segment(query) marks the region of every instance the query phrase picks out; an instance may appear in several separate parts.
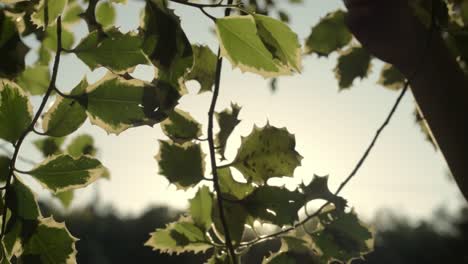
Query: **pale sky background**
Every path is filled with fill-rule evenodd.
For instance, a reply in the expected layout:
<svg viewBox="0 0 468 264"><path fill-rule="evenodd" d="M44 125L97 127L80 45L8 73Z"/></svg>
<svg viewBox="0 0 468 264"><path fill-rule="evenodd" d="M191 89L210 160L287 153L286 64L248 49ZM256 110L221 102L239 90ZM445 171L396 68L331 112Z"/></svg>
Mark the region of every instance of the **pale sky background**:
<svg viewBox="0 0 468 264"><path fill-rule="evenodd" d="M297 150L304 158L301 166L296 171L296 176L288 186L311 180L313 174L329 175L330 187L333 192L353 168L388 113L398 94L376 84L381 63L376 63L368 80L355 81L353 89L339 92L333 71L336 61L336 54L327 58L305 57L303 74L279 79L277 92L272 95L267 81L252 74L242 74L225 60L218 110L222 110L234 102L242 106L240 117L242 121L228 143L228 159L233 158L240 143L240 136L248 135L254 124L262 126L269 120L270 124L279 127L285 127L296 136ZM359 214L369 220L380 208L391 208L414 219L430 217L434 209L443 206L453 210L462 205L462 198L455 184L447 176L447 167L440 152L435 152L433 146L425 140L413 118L414 102L412 95L408 93L368 159L359 172L342 193ZM111 171L112 177L110 181L102 180L78 192L72 207L79 207L94 201L98 190L101 205L111 205L122 215L135 215L144 211L147 207L164 204L183 209L194 193L178 191L163 177L157 174L158 169L154 157L158 151L157 140L165 138L158 125L153 128L145 127L130 129L118 136L108 135L101 129L87 123L70 137L85 133L92 134L99 149L99 158ZM314 24L328 12L343 7L341 1L334 0L306 1L305 5L287 6L292 22L291 27L299 34L301 41L305 39ZM212 23L196 9L172 4L182 21L182 26L192 43L207 44L216 52L215 37L208 28ZM71 89L87 74L89 80L94 81L104 73L103 69L92 72L73 55L65 55L60 66L57 86L64 91ZM190 93L182 98L179 107L193 114L196 119L206 124L211 93L197 95L198 83L192 82L189 86ZM122 31L137 29L139 21L139 11L145 2L130 0L127 6L117 5L117 23ZM41 162L40 154L28 143L21 151L21 155ZM144 67L139 67L135 75L144 79L151 79L151 69ZM76 42L86 34L86 26L82 23L75 27ZM42 197L50 196L38 185L32 183L33 188ZM32 63L35 55L30 53L27 60ZM34 46L35 42L28 38L27 43ZM38 138L32 134L29 139Z"/></svg>

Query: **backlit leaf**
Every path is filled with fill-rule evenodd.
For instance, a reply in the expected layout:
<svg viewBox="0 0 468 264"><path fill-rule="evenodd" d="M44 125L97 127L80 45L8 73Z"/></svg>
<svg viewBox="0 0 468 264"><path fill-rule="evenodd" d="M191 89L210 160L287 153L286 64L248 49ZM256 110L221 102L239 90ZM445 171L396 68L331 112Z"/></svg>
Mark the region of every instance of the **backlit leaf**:
<svg viewBox="0 0 468 264"><path fill-rule="evenodd" d="M369 72L370 68L371 57L369 53L362 47L353 47L346 50L342 53L338 59L337 65L335 69L336 78L338 79L340 89L348 88L352 86L353 82L356 78L362 78L366 77Z"/></svg>
<svg viewBox="0 0 468 264"><path fill-rule="evenodd" d="M102 2L97 5L96 12L96 18L99 23L105 28L112 26L115 21L116 16L116 12L114 6L109 2Z"/></svg>
<svg viewBox="0 0 468 264"><path fill-rule="evenodd" d="M394 90L398 90L404 87L405 77L397 68L389 64L385 64L380 75L380 79L378 83L389 89Z"/></svg>
<svg viewBox="0 0 468 264"><path fill-rule="evenodd" d="M168 118L161 122L161 126L163 133L173 140L177 142L181 143L195 139L199 138L202 133L201 128L201 124L196 121L189 113L179 109L173 109L175 110L168 113Z"/></svg>
<svg viewBox="0 0 468 264"><path fill-rule="evenodd" d="M55 196L61 203L65 209L68 209L70 206L73 200L74 196L74 190L67 190L55 194Z"/></svg>
<svg viewBox="0 0 468 264"><path fill-rule="evenodd" d="M320 20L318 24L313 27L310 35L306 41L306 53L309 54L315 53L321 56L327 56L331 53L340 49L347 45L351 40L352 36L347 27L344 20L346 13L340 9L336 11L328 14Z"/></svg>
<svg viewBox="0 0 468 264"><path fill-rule="evenodd" d="M43 41L42 40L42 45L50 51L55 52L56 52L57 48L57 33L56 25L48 27L45 33L45 37ZM71 49L74 43L74 33L65 28L62 28L62 48L67 49Z"/></svg>
<svg viewBox="0 0 468 264"><path fill-rule="evenodd" d="M52 1L40 0L36 8L36 12L31 15L31 21L40 28L42 27L46 28L51 25L55 24L57 18L64 10L67 4L68 0L54 0ZM47 12L45 11L47 7ZM47 14L47 16L44 15Z"/></svg>
<svg viewBox="0 0 468 264"><path fill-rule="evenodd" d="M86 112L82 105L78 102L72 99L64 98L57 94L57 98L52 106L44 115L42 125L44 133L50 136L59 137L67 136L77 130L85 121L87 117ZM85 78L69 93L72 95L80 95L84 93L88 84Z"/></svg>
<svg viewBox="0 0 468 264"><path fill-rule="evenodd" d="M285 23L267 16L255 14L254 17L256 23L259 36L266 47L271 53L275 59L279 60L284 67L293 71L300 72L302 67L301 58L301 46L299 42L297 34L292 31Z"/></svg>
<svg viewBox="0 0 468 264"><path fill-rule="evenodd" d="M75 248L75 243L78 239L72 236L63 223L58 223L52 217L40 219L39 223L24 245L24 250L21 259L34 259L34 264L46 264L69 263L76 263L76 256L77 252ZM29 263L28 261L24 261L21 263Z"/></svg>
<svg viewBox="0 0 468 264"><path fill-rule="evenodd" d="M262 128L254 127L250 135L241 139L242 143L239 149L236 157L232 165L241 172L247 180L251 180L256 183L262 184L270 178L286 176L293 176L295 168L300 165L302 157L295 149L295 137L286 130L274 127L268 124Z"/></svg>
<svg viewBox="0 0 468 264"><path fill-rule="evenodd" d="M130 32L125 34L121 33L117 30L108 31L108 36L101 41L99 37L98 31L94 31L84 38L73 51L83 62L93 70L101 66L108 68L115 72L124 72L127 70L140 64L147 64L148 60L141 48L143 42L140 37Z"/></svg>
<svg viewBox="0 0 468 264"><path fill-rule="evenodd" d="M300 185L301 190L304 194L307 201L318 199L322 199L334 203L335 207L343 211L347 203L347 201L341 197L334 194L329 190L328 185L328 176L321 177L314 174L313 180L307 185L303 184Z"/></svg>
<svg viewBox="0 0 468 264"><path fill-rule="evenodd" d="M12 185L11 194L7 198L6 203L11 211L13 215L20 217L22 219L30 220L34 220L38 218L42 214L40 214L35 194L17 177Z"/></svg>
<svg viewBox="0 0 468 264"><path fill-rule="evenodd" d="M40 95L46 92L49 85L50 80L49 71L49 67L46 65L36 65L34 66L30 66L25 69L18 77L17 82L20 87L28 91L33 95Z"/></svg>
<svg viewBox="0 0 468 264"><path fill-rule="evenodd" d="M236 126L241 122L238 118L241 107L236 104L231 104L231 109L226 109L221 112L215 114L218 124L221 130L216 134L215 141L217 145L217 152L221 155L221 159L224 160L226 159L224 155L225 153L227 141L229 137L232 133Z"/></svg>
<svg viewBox="0 0 468 264"><path fill-rule="evenodd" d="M205 165L204 159L205 155L202 151L200 145L191 142L187 142L181 145L174 143L160 140L159 142L160 149L158 155L155 157L159 166L159 173L167 178L171 184L175 184L178 189L186 189L193 186L202 181L204 177Z"/></svg>
<svg viewBox="0 0 468 264"><path fill-rule="evenodd" d="M177 84L193 65L193 53L191 45L180 24L180 19L175 15L173 11L168 8L166 0L153 0L151 1L146 1L145 13L141 27L144 39L144 50L153 64L158 68L158 79L166 81L173 84ZM184 88L180 90L184 93Z"/></svg>
<svg viewBox="0 0 468 264"><path fill-rule="evenodd" d="M231 239L235 245L241 241L244 233L246 221L247 221L248 214L244 206L240 204L236 203L228 202L224 202L224 212L226 219L226 223L231 236ZM224 236L224 229L222 223L220 219L218 203L214 203L213 216L213 222L218 234Z"/></svg>
<svg viewBox="0 0 468 264"><path fill-rule="evenodd" d="M86 107L88 115L92 123L99 126L108 132L118 134L129 128L144 125L153 125L162 121L167 117L167 112L172 110L180 96L176 89L169 84L161 81L153 83L149 83L134 79L132 80L127 80L119 76L109 74L96 83L90 86L86 90L87 94Z"/></svg>
<svg viewBox="0 0 468 264"><path fill-rule="evenodd" d="M68 155L60 155L56 156L52 156L41 163L32 170L27 173L31 175L41 183L45 187L54 192L59 192L71 189L81 188L90 184L99 178L102 177L106 170L98 160L88 156L82 156L78 158L74 158Z"/></svg>
<svg viewBox="0 0 468 264"><path fill-rule="evenodd" d="M33 142L34 146L40 151L43 157L47 157L56 154L60 154L62 151L61 146L62 146L65 139L66 138L60 137L61 138L48 137L44 137L46 138L41 138L34 141Z"/></svg>
<svg viewBox="0 0 468 264"><path fill-rule="evenodd" d="M16 142L24 131L30 124L32 120L32 107L27 96L19 86L14 83L4 80L0 80L0 138L12 143Z"/></svg>
<svg viewBox="0 0 468 264"><path fill-rule="evenodd" d="M212 222L212 214L213 198L209 189L207 186L204 186L199 189L194 198L190 200L190 213L192 217L195 224L203 230L209 230Z"/></svg>
<svg viewBox="0 0 468 264"><path fill-rule="evenodd" d="M192 68L185 78L187 80L195 80L200 83L200 87L199 94L207 91L211 91L215 81L215 74L217 61L217 57L211 50L208 46L198 45L192 46L194 59L194 64Z"/></svg>
<svg viewBox="0 0 468 264"><path fill-rule="evenodd" d="M77 158L83 155L87 155L94 156L96 153L96 149L94 146L94 139L89 135L85 134L77 136L73 139L67 147L67 153L71 156L75 158Z"/></svg>
<svg viewBox="0 0 468 264"><path fill-rule="evenodd" d="M249 183L242 183L235 181L232 175L230 168L223 168L218 170L218 174L219 182L221 190L223 197L227 197L233 199L242 200L254 191L254 186Z"/></svg>
<svg viewBox="0 0 468 264"><path fill-rule="evenodd" d="M212 247L212 246L207 240L202 230L195 225L191 219L181 218L178 222L170 223L163 229L158 229L154 232L150 234L150 239L145 244L145 246L149 246L154 250L170 254L175 253L177 254L185 252L199 253L204 252Z"/></svg>
<svg viewBox="0 0 468 264"><path fill-rule="evenodd" d="M221 54L229 60L233 66L238 67L241 71L246 72L246 71L256 73L264 77L273 77L281 75L290 74L288 70L284 68L275 61L273 56L269 50L267 49L259 36L254 18L251 16L235 16L218 19L216 21L216 29L220 45L221 45Z"/></svg>

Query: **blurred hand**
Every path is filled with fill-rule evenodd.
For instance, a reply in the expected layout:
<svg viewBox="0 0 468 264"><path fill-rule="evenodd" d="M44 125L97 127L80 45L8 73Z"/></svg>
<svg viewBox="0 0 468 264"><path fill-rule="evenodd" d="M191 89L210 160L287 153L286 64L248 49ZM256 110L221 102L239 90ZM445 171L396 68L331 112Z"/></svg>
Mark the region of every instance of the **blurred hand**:
<svg viewBox="0 0 468 264"><path fill-rule="evenodd" d="M389 63L393 64L398 68L406 75L411 74L421 59L426 45L427 39L429 33L413 14L408 4L408 0L344 0L345 4L349 11L346 21L349 28L355 36L367 50L380 59Z"/></svg>

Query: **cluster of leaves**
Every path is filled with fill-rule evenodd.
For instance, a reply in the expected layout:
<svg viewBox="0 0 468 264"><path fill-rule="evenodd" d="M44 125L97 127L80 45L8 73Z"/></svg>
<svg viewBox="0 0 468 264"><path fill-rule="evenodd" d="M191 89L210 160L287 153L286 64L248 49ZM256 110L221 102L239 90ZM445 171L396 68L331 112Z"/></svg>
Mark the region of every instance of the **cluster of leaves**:
<svg viewBox="0 0 468 264"><path fill-rule="evenodd" d="M161 174L179 189L198 188L195 197L190 200L190 213L164 228L155 230L146 244L156 250L169 253L210 251L212 256L207 263L235 263L250 246L265 240L262 236L249 240L257 224L271 224L284 230L270 237L282 239L283 246L279 252L265 258L264 263L294 263L299 255L305 254L316 263L327 263L333 260L347 262L372 250L372 233L358 219L354 212L345 211L346 201L328 190L327 177L316 177L308 184L303 184L292 190L270 184L272 178L292 177L302 158L295 148L295 137L286 130L268 124L263 127L255 126L250 134L243 138L235 158L226 165L216 166L217 159L224 160L229 137L239 123L240 106L233 104L225 110L214 113L220 129L215 137L208 137L208 142L216 144L217 156L211 155L211 177L206 176L205 154L201 145L202 125L187 112L176 107L180 98L186 93L185 82L196 79L200 84L200 92L216 91L220 76L218 57L205 45L192 45L181 27L180 20L169 7L167 0L147 0L138 31L123 33L113 26L116 4L126 4L125 0L88 0L83 3L76 0L46 1L1 0L0 5L0 54L5 55L0 65L0 137L14 146L14 155L0 158L0 180L5 183L2 194L2 263L75 263L75 239L62 224L41 216L34 194L17 174L28 174L68 206L73 196L73 190L87 185L99 178L108 177L108 171L94 156L96 151L91 137L83 135L74 138L66 148L62 149L65 138L80 128L86 120L110 133L119 134L132 127L159 124L168 139L159 141L160 148L156 158ZM277 10L280 20L252 11L263 5L251 0L249 7L231 6L239 9L237 15L213 19L220 48L219 54L240 70L258 74L266 78L290 75L301 70L302 47L297 36L283 21L288 21L285 11ZM308 53L327 55L349 44L351 37L342 24L343 11L331 14L315 28L306 45ZM89 84L85 78L68 93L57 90L55 81L61 53L72 53L92 70L102 66L109 71L100 81ZM29 171L21 171L15 167L21 145L30 131L46 137L34 142L46 159ZM370 57L361 47L353 47L339 59L340 83L349 84L364 72L348 73L357 60L363 61L359 65L370 64ZM334 204L300 222L298 212L310 202L319 199ZM40 41L35 64L25 66L25 56L29 50L21 37L33 35ZM132 72L138 64L152 65L156 71L155 80L148 82L133 78ZM82 19L86 22L89 32L76 46L71 26ZM34 115L29 95L44 96L39 111ZM330 31L340 35L333 44L316 43L326 40ZM313 229L301 234L295 229L313 221ZM55 94L55 102L45 113L41 113L51 94ZM264 2L265 10L276 8L273 0ZM41 116L42 133L35 130ZM54 54L52 73L48 67ZM233 169L242 174L236 180ZM175 1L182 4L197 5L186 1ZM290 0L294 4L302 1ZM208 185L213 182L214 189Z"/></svg>

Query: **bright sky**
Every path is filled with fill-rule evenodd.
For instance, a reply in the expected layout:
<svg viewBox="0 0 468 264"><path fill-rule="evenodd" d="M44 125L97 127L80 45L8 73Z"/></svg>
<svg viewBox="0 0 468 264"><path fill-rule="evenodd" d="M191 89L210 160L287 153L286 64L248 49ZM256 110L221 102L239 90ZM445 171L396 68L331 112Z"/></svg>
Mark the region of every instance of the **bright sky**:
<svg viewBox="0 0 468 264"><path fill-rule="evenodd" d="M233 101L243 106L240 117L242 121L228 143L228 159L234 157L242 135L247 135L255 124L262 126L268 121L274 126L285 127L296 136L298 152L304 157L302 166L296 170L296 179L287 181L291 185L303 181L308 182L314 174L330 176L330 189L335 190L339 184L351 171L388 113L398 94L376 85L381 64L376 64L369 79L356 82L351 90L339 92L333 71L337 56L321 58L310 56L305 58L303 74L280 79L278 92L271 94L267 81L251 74L241 74L239 70L234 70L225 61L218 109L223 110ZM453 209L462 204L461 196L454 183L450 182L442 155L427 142L413 119L414 101L411 94L407 94L389 126L384 132L370 156L360 171L342 193L352 207L365 218L371 218L380 208L390 208L414 218L428 217L435 208L446 206ZM151 205L166 204L184 209L193 192L176 191L165 178L157 174L158 169L154 157L158 151L157 140L164 138L158 126L130 129L118 136L108 135L102 130L87 123L73 135L88 133L93 135L100 151L99 158L113 175L111 181L101 181L77 193L73 206L77 207L93 201L98 190L101 204L110 205L123 214L138 214ZM342 6L339 0L308 1L303 5L288 8L292 21L292 27L303 40L320 17ZM208 44L216 51L215 37L208 28L210 21L200 14L198 10L173 4L177 14L182 17L182 25L192 43ZM64 55L60 69L57 87L65 91L74 87L86 73L90 81L94 81L105 72L101 69L91 73L88 68L73 55ZM189 85L190 94L181 99L179 107L193 114L197 119L205 124L211 93L196 95L199 85L195 82ZM143 7L144 1L130 1L128 7L118 6L117 23L123 31L136 29L139 22L139 10ZM40 162L40 154L30 144L22 149L22 154ZM139 67L137 73L140 78L152 79L148 67ZM76 27L76 42L86 34L86 27L82 23ZM33 188L43 196L48 196L37 183ZM33 61L34 55L30 55L27 61ZM35 41L29 40L32 46Z"/></svg>

